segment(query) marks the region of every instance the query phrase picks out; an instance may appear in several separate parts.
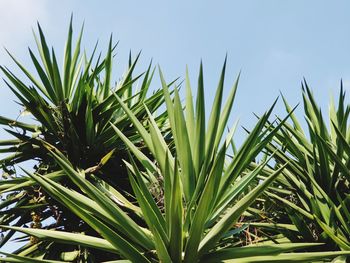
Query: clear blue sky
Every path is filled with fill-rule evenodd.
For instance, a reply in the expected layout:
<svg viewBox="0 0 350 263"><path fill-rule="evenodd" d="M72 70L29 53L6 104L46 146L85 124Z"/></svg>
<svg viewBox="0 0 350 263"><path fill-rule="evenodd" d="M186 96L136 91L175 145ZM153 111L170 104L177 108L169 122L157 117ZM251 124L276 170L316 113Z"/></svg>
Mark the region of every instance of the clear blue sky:
<svg viewBox="0 0 350 263"><path fill-rule="evenodd" d="M155 64L160 64L168 80L184 76L185 68L187 64L195 85L199 62L203 59L207 100L211 101L225 54L228 53L228 66L226 86L227 91L241 69L242 75L232 119L240 118L240 124L250 126L254 119L252 112L261 113L268 108L281 91L293 105L301 101L300 82L305 76L317 97L326 110L330 93L337 93L340 79L343 78L345 88L350 90L350 1L293 0L189 1L122 1L62 0L58 1L40 0L0 0L0 45L6 47L26 65L30 67L27 51L27 46L35 47L31 30L38 19L44 29L48 39L58 50L63 51L67 28L71 13L74 13L74 24L77 31L85 20L84 46L90 51L96 40L100 39L100 48L104 50L111 32L116 40L120 40L117 58L118 64L116 73L121 72L125 69L129 49L135 53L142 49L142 59L138 69L144 69L152 57ZM1 82L1 94L0 115L17 117L19 110L5 85ZM15 68L4 51L0 49L0 64ZM284 115L282 103L277 106L275 113Z"/></svg>
<svg viewBox="0 0 350 263"><path fill-rule="evenodd" d="M242 125L249 125L253 120L251 112L262 113L282 91L293 105L301 101L300 82L304 76L324 106L326 106L329 94L338 92L340 78L343 78L346 88L350 88L350 1L299 0L211 1L96 1L89 0L81 1L62 0L58 1L38 0L0 0L0 45L5 46L29 67L27 45L34 46L31 29L38 19L42 25L50 43L54 43L55 48L62 51L70 15L74 14L74 24L77 31L85 20L85 35L84 44L89 51L98 38L101 50L105 49L110 33L113 33L115 40L121 40L118 49L116 73L121 72L125 69L129 49L135 53L142 49L142 60L139 68L143 69L151 58L162 67L168 80L184 75L186 64L189 67L194 85L200 59L204 62L207 98L211 98L217 82L219 72L226 53L228 53L228 68L226 85L227 91L241 68L242 75L233 116L240 117ZM4 85L0 84L3 102L0 107L0 114L16 115L18 111L10 106L15 104L7 98L12 98ZM4 51L0 49L0 64L12 65ZM283 114L281 102L275 113Z"/></svg>

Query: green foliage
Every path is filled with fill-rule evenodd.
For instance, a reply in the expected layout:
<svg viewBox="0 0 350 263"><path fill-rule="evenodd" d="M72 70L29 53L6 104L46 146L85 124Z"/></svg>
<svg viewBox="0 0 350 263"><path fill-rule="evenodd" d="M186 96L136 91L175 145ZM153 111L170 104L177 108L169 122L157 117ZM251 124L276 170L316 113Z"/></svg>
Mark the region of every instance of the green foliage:
<svg viewBox="0 0 350 263"><path fill-rule="evenodd" d="M296 117L292 113L291 124L285 122L271 144L267 146L267 151L274 152L275 163L274 169L284 165L283 177L274 184L266 194L281 206L285 207L285 214L280 215L280 221L289 218L290 222L296 226L297 232L291 231L291 238L295 240L325 242L329 249L349 250L350 246L349 179L350 149L349 145L350 133L348 125L350 107L345 104L345 92L341 85L337 108L332 99L329 110L329 123L327 124L321 110L317 105L310 89L304 81L303 88L303 95L305 115L309 135L306 135ZM291 111L288 102L284 99L286 110Z"/></svg>
<svg viewBox="0 0 350 263"><path fill-rule="evenodd" d="M70 188L75 187L61 170L57 163L48 153L48 145L52 145L66 156L75 169L84 169L88 174L93 173L96 177L90 180L96 187L100 185L115 193L131 190L123 160L128 156L127 149L111 127L110 122L120 129L134 143L142 148L142 143L137 131L123 111L115 95L128 105L140 122L144 123L148 115L146 108L153 113L165 102L161 90L155 91L151 96L147 96L153 75L151 63L145 72L133 77L139 55L134 60L130 57L128 68L124 76L116 83L111 83L113 53L115 49L111 38L104 59L100 54L96 57L96 47L90 56L81 50L82 29L74 47L72 21L69 27L62 72L59 68L54 50L50 51L40 25L38 25L39 36L36 37L39 59L30 48L30 55L37 74L32 74L9 53L15 63L28 79L30 84L27 84L16 76L6 67L0 67L7 78L6 84L14 92L25 112L31 113L35 124L24 123L4 117L0 117L0 122L15 139L1 141L1 152L11 154L0 160L4 173L8 174L9 178L0 182L0 192L7 200L1 204L1 224L19 226L35 224L43 228L43 221L52 223L51 227L55 227L67 231L91 231L84 222L58 203L43 191L32 178L15 173L19 164L29 161L36 161L34 172ZM162 127L162 132L166 133L165 113L157 116L155 122ZM0 246L4 245L14 233L13 229L0 241ZM127 198L122 198L124 208L129 209L134 207ZM141 82L136 88L136 82Z"/></svg>
<svg viewBox="0 0 350 263"><path fill-rule="evenodd" d="M305 135L292 109L284 98L288 116L270 122L272 111L277 101L261 116L240 147L236 147L233 138L236 124L225 134L239 80L238 76L225 101L223 101L226 58L219 80L214 100L207 118L202 64L199 70L197 96L194 100L188 72L184 82L186 98L182 103L177 82L167 83L159 68L162 88L147 96L154 71L150 65L144 73L133 77L139 54L134 61L130 58L127 72L117 84L111 84L114 46L111 38L105 57L95 56L96 48L90 57L80 51L82 31L74 48L71 22L64 56L63 71L59 69L54 51L49 49L41 28L36 38L40 60L30 49L30 55L37 72L32 74L10 54L31 84L26 84L5 67L0 67L7 78L6 84L14 92L21 104L35 119L34 125L0 116L0 122L15 139L0 141L1 153L13 153L0 161L6 178L0 180L0 191L4 198L0 205L0 226L6 234L0 244L9 243L15 232L23 234L17 239L28 242L12 253L1 252L6 258L6 262L78 262L82 263L105 262L328 262L334 259L344 263L350 252L349 176L350 136L347 125L350 108L345 106L344 95L342 88L337 110L332 104L330 112L331 127L329 132L310 90L305 83L304 94L305 112L310 133L309 137ZM16 174L15 167L29 160L37 162L34 170ZM157 115L155 111L163 105L167 110ZM133 87L138 80L141 84L138 90Z"/></svg>

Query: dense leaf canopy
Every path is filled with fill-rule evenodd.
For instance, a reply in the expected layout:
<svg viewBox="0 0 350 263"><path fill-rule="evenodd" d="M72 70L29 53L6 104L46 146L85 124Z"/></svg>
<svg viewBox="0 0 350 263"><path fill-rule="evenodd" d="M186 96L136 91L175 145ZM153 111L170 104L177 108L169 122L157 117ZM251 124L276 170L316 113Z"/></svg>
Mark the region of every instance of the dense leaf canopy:
<svg viewBox="0 0 350 263"><path fill-rule="evenodd" d="M228 123L239 80L238 76L226 99L223 99L226 59L224 63L211 107L206 108L202 64L199 70L195 99L188 72L183 82L167 82L159 68L161 88L151 93L150 87L155 71L151 64L143 73L137 75L135 70L139 54L133 59L131 54L126 72L117 83L112 82L112 69L115 46L111 38L104 58L96 49L89 55L81 50L82 29L74 46L72 23L69 28L62 69L58 65L54 50L49 48L41 28L38 24L37 54L29 48L29 54L37 72L31 73L9 53L13 60L28 79L22 80L7 67L1 66L6 86L12 90L24 110L32 115L34 121L28 123L0 116L0 123L14 139L0 141L1 152L8 154L0 161L3 172L0 189L3 198L0 205L0 222L3 233L0 248L15 238L26 243L11 253L0 252L6 257L6 262L255 262L328 262L335 258L339 262L345 262L350 252L350 202L349 197L350 135L348 124L350 108L345 101L345 93L341 87L338 106L331 105L328 127L307 83L303 84L304 109L309 135L305 133L287 100L283 98L286 109L286 117L272 119L272 113L277 100L257 121L240 146L236 146L233 138L237 124ZM19 169L25 161L35 162L33 169ZM184 88L185 100L180 97L180 88Z"/></svg>

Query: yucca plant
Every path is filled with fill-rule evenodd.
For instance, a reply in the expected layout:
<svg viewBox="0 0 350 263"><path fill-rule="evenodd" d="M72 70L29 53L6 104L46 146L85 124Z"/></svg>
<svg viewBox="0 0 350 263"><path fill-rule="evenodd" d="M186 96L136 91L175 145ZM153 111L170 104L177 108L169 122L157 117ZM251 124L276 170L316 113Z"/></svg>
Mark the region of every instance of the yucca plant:
<svg viewBox="0 0 350 263"><path fill-rule="evenodd" d="M150 97L148 93L154 71L151 64L145 72L134 76L139 55L133 60L131 54L126 74L117 82L112 82L112 66L115 47L111 37L105 57L96 53L96 47L90 56L81 50L82 29L74 47L73 43L73 30L71 21L63 59L63 67L60 71L54 50L49 48L40 25L38 25L39 36L35 35L39 57L29 48L29 54L37 73L31 73L9 53L13 60L28 79L23 81L4 66L0 68L6 77L5 83L17 97L24 113L30 114L34 120L25 122L0 116L0 122L14 139L0 141L1 153L7 154L0 162L3 172L0 189L3 199L0 205L1 211L0 223L5 225L26 226L40 228L48 224L66 231L93 231L84 222L48 195L27 176L22 176L17 166L30 160L35 172L70 188L74 186L44 147L44 142L52 145L64 154L75 169L84 169L87 174L94 173L96 179L89 179L96 187L109 186L117 191L132 191L127 175L127 171L122 161L128 158L127 150L109 123L119 128L134 143L142 149L142 141L135 127L122 109L116 95L127 105L142 124L148 116L145 105L150 112L154 113L165 100L161 90L155 91ZM162 132L166 133L166 128L163 124L166 118L166 112L158 115L155 120L162 128ZM10 230L0 242L0 247L7 243L15 232ZM62 251L57 247L51 247L49 251ZM32 238L31 245L36 246L36 239ZM123 204L128 207L129 202L125 199Z"/></svg>
<svg viewBox="0 0 350 263"><path fill-rule="evenodd" d="M160 72L173 143L166 140L147 106L144 107L148 114L147 129L127 105L116 93L115 98L137 130L150 153L149 157L142 151L139 144L132 142L121 129L111 123L112 128L130 151L129 161L125 161L136 202L131 205L128 213L122 209L125 199L122 194L112 190L111 186L92 184L97 175L75 167L62 152L52 145L43 142L50 155L61 168L64 176L70 179L82 192L73 187L67 187L47 176L27 172L28 176L49 195L84 221L101 236L96 237L83 233L74 233L51 229L39 229L2 226L4 228L22 232L35 237L44 244L62 243L109 252L115 256L112 262L305 262L316 260L329 259L349 252L288 253L295 250L310 248L321 244L313 243L293 243L281 235L257 239L255 244L248 244L241 239L240 233L246 228L241 220L243 216L250 216L249 208L263 192L284 171L284 166L267 176L264 181L256 180L269 160L250 171L250 163L261 151L278 131L279 127L265 127L272 110L272 108L265 113L232 158L227 156L227 149L231 145L234 128L224 137L224 132L235 95L238 79L229 95L225 106L221 109L225 68L224 66L207 126L206 124L202 67L199 74L197 98L195 108L189 80L186 76L186 111L183 110L177 86L174 90L174 97L169 93L169 88ZM52 256L47 254L35 259L24 257L23 251L18 255L6 254L8 262L56 262ZM80 262L97 262L92 255L77 255L73 260ZM153 176L158 179L156 185L152 182ZM138 215L137 220L131 214Z"/></svg>
<svg viewBox="0 0 350 263"><path fill-rule="evenodd" d="M350 165L350 140L349 119L350 108L345 99L345 92L341 84L337 108L332 98L329 110L329 123L324 122L326 118L322 113L314 98L312 93L306 82L303 82L303 96L305 117L309 134L305 133L295 114L291 114L291 123L285 122L281 128L267 148L270 153L274 152L275 165L269 169L265 168L267 174L280 167L285 167L283 174L273 187L271 187L267 193L279 206L283 205L285 213L279 213L273 221L294 224L296 231L288 231L289 238L306 242L316 241L326 243L328 249L350 250L350 175L349 171ZM286 109L290 113L290 107L284 98ZM338 261L345 262L344 257Z"/></svg>

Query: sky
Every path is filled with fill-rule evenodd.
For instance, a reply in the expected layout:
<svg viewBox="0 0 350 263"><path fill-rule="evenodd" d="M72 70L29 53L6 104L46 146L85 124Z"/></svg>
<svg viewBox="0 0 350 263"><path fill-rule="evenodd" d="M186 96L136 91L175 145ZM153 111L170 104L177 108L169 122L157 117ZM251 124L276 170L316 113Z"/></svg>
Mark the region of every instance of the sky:
<svg viewBox="0 0 350 263"><path fill-rule="evenodd" d="M0 45L5 47L29 68L32 68L26 46L35 47L32 29L36 30L36 21L40 22L49 41L59 53L63 52L70 15L74 14L74 26L76 33L85 22L83 45L90 52L98 39L100 51L106 49L111 32L115 41L120 41L117 50L114 79L118 79L125 68L129 51L136 53L142 49L140 71L144 70L152 58L155 65L160 65L168 81L184 77L187 64L194 87L196 83L199 64L202 59L204 65L205 89L208 105L214 94L225 55L228 55L226 86L226 95L241 69L242 73L231 121L239 118L242 126L252 125L255 121L252 113L262 114L272 103L281 92L293 106L301 101L301 80L305 77L321 104L326 111L330 94L337 94L341 77L346 89L350 89L350 48L350 2L346 1L278 0L214 1L121 1L63 0L59 1L39 0L0 0ZM0 107L0 115L17 117L19 111L8 88L1 81L0 86L3 102ZM5 51L0 49L0 64L15 68ZM285 113L281 101L274 112L282 117ZM153 88L159 88L157 80Z"/></svg>
<svg viewBox="0 0 350 263"><path fill-rule="evenodd" d="M182 0L174 1L129 1L107 0L102 1L82 0L62 0L58 1L40 0L0 0L0 46L5 47L29 69L33 69L28 54L27 47L35 47L32 29L36 30L36 22L39 21L45 32L47 39L59 53L63 52L70 16L74 14L74 26L76 34L84 21L85 27L83 45L89 53L98 39L100 51L106 50L111 32L115 41L120 41L117 50L114 79L117 80L126 67L129 50L134 54L142 50L139 70L144 70L152 58L155 65L160 65L168 82L178 77L183 80L187 64L192 82L195 87L200 60L204 65L205 89L207 104L212 101L225 55L228 54L227 74L225 94L227 94L239 72L242 72L231 123L239 117L241 126L250 127L255 121L253 113L262 114L282 92L292 106L301 101L301 81L305 77L322 107L327 110L330 94L338 94L340 80L343 79L345 89L350 90L350 1L300 0L268 0L214 1L200 0L186 1ZM0 107L0 115L16 118L21 110L8 88L1 80L0 87L1 100ZM4 50L0 48L0 64L7 66L17 72L16 68ZM281 100L274 111L278 116L286 116ZM159 88L159 82L155 81L153 88ZM6 137L5 133L0 133L1 139ZM302 117L300 106L298 114Z"/></svg>

